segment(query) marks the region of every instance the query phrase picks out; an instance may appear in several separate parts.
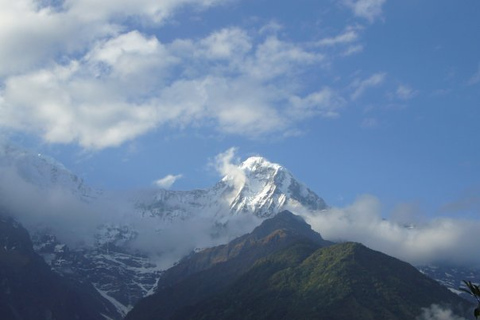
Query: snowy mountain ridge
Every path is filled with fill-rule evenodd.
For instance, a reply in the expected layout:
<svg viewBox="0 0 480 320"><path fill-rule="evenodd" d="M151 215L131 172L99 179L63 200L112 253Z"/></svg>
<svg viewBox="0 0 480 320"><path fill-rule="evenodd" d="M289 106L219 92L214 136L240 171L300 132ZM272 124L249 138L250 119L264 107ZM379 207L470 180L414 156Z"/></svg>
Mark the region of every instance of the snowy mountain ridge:
<svg viewBox="0 0 480 320"><path fill-rule="evenodd" d="M195 214L210 214L219 221L224 222L232 216L243 214L249 214L254 215L262 219L270 217L286 208L304 207L309 210L321 210L327 207L324 201L304 184L296 180L290 172L278 164L272 163L261 157L251 157L240 164L234 174L227 174L219 182L209 189L185 191L160 190L150 200L144 199L137 201L136 205L143 215L159 216L167 220L176 219L187 219Z"/></svg>
<svg viewBox="0 0 480 320"><path fill-rule="evenodd" d="M0 141L0 168L7 169L14 169L15 173L26 182L42 190L49 190L56 189L66 191L84 201L90 201L97 198L101 194L101 190L96 190L88 185L80 178L67 169L63 164L48 156L20 148L8 143Z"/></svg>
<svg viewBox="0 0 480 320"><path fill-rule="evenodd" d="M219 244L231 237L247 232L252 225L238 225L239 218L252 216L258 222L286 209L296 212L309 211L320 211L327 208L325 202L305 185L297 180L290 172L280 165L259 157L248 158L227 174L211 188L187 191L179 191L160 189L139 192L118 196L101 192L89 186L81 179L52 158L0 142L0 202L11 194L3 192L10 187L6 178L10 170L26 183L44 192L51 190L62 190L84 203L86 208L93 208L99 202L114 202L122 198L116 205L104 207L111 211L121 208L122 214L95 209L97 213L104 214L91 232L90 245L78 248L66 246L62 238L52 234L34 234L35 249L55 271L63 276L90 282L123 316L141 298L153 291L163 269L156 263L167 255L180 258L199 247L207 247ZM478 279L478 270L468 272L453 268L420 267L421 271L442 283L453 291L457 290L461 279ZM194 229L198 236L185 243L185 235ZM149 227L149 239L145 239L145 226ZM158 250L154 260L152 260L152 249ZM183 244L182 248L173 254L172 250ZM21 198L25 203L25 195L21 194ZM197 234L204 232L200 239Z"/></svg>
<svg viewBox="0 0 480 320"><path fill-rule="evenodd" d="M324 201L303 184L299 182L285 168L260 157L252 157L240 164L231 175L227 174L211 188L191 191L151 190L119 195L97 191L54 159L4 143L0 143L0 169L4 169L4 174L9 172L42 194L59 189L87 205L81 208L91 209L94 214L85 212L81 214L98 223L90 233L92 238L78 248L67 246L63 240L55 234L55 229L48 230L48 221L41 227L47 230L30 230L34 235L35 248L55 272L65 276L89 281L121 314L125 314L135 302L153 290L162 269L147 255L154 253L156 260L175 257L179 258L197 248L217 244L250 231L251 224L239 226L231 219L252 216L258 221L274 215L288 206L317 210L326 208ZM187 243L177 252L175 241L186 241L181 239L169 240L173 233L184 232L184 223L197 230L200 220L205 235ZM3 191L10 187L4 183L0 188L0 197ZM159 245L156 252L151 252L155 243ZM112 202L116 204L109 206L97 206ZM175 232L171 231L171 223L175 223ZM110 212L120 208L123 213ZM147 240L145 233L149 227ZM92 217L99 213L101 217Z"/></svg>

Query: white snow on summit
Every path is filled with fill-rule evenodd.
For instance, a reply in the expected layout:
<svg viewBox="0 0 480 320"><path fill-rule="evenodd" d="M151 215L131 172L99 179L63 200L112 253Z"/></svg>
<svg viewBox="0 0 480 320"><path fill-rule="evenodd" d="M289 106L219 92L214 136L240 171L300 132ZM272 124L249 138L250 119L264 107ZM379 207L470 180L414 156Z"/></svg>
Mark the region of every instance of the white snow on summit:
<svg viewBox="0 0 480 320"><path fill-rule="evenodd" d="M266 218L274 215L287 207L303 207L310 210L320 210L326 208L324 201L302 183L296 180L290 172L280 165L269 161L261 157L251 157L240 164L235 172L224 176L216 185L209 189L186 191L180 191L162 190L158 191L150 202L145 199L138 201L137 206L141 209L143 214L161 217L168 220L175 219L186 219L199 214L215 216L224 220L233 215L244 214L251 214L261 218Z"/></svg>

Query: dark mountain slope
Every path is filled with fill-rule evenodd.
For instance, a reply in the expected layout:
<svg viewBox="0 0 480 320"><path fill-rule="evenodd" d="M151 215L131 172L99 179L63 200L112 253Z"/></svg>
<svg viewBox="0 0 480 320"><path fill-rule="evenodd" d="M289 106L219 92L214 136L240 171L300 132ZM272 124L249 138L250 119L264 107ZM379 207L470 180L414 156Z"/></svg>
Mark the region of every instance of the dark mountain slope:
<svg viewBox="0 0 480 320"><path fill-rule="evenodd" d="M469 305L462 299L406 263L356 243L347 243L325 246L327 243L302 220L288 212L267 220L250 234L235 240L227 245L205 250L186 259L165 273L160 280L157 293L141 301L127 316L127 320L152 319L187 320L196 319L238 320L243 319L322 319L331 320L351 319L364 320L411 320L420 315L423 308L436 304L446 305L460 311Z"/></svg>
<svg viewBox="0 0 480 320"><path fill-rule="evenodd" d="M291 258L293 247L260 261L248 272L221 294L201 302L193 307L185 308L177 312L172 319L230 319L326 319L331 320L354 319L393 319L414 319L420 315L422 308L435 304L447 305L461 313L468 306L466 302L408 264L355 243L344 243L317 250L296 266ZM285 259L292 263L283 263Z"/></svg>
<svg viewBox="0 0 480 320"><path fill-rule="evenodd" d="M104 315L114 318L119 316L111 305L90 285L69 281L53 272L43 259L34 252L31 240L27 231L13 219L0 215L0 318L4 319L41 320L39 319L58 320L83 319L88 320L105 319Z"/></svg>
<svg viewBox="0 0 480 320"><path fill-rule="evenodd" d="M273 218L266 220L251 233L236 239L228 244L204 250L194 254L184 259L177 265L166 271L159 280L157 292L153 295L141 300L127 316L126 319L168 319L176 310L196 303L225 289L246 272L260 259L274 253L289 247L294 244L305 244L309 254L321 246L330 245L331 243L322 239L320 235L312 230L310 226L302 219L287 211L283 211Z"/></svg>

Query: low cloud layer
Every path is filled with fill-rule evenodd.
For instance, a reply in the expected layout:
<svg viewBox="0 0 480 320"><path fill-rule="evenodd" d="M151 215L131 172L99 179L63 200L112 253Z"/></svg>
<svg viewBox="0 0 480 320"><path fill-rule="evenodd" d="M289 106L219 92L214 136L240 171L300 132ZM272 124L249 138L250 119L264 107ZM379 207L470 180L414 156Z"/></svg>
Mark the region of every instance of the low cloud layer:
<svg viewBox="0 0 480 320"><path fill-rule="evenodd" d="M442 307L438 305L434 304L428 308L424 308L421 315L415 320L466 320L465 318L458 316L455 315L453 311L447 308Z"/></svg>
<svg viewBox="0 0 480 320"><path fill-rule="evenodd" d="M235 238L249 232L261 222L257 217L247 215L231 217L226 224L219 224L211 214L199 210L189 219L164 220L159 217L146 214L134 207L135 201L145 196L150 202L156 190L131 190L123 192L104 192L95 199L87 201L70 190L59 185L43 186L27 179L20 173L18 167L11 165L0 165L0 214L12 216L26 227L31 233L47 231L55 235L58 239L72 248L96 246L96 241L118 241L103 232L109 228L125 228L136 234L132 239L118 240L132 249L148 254L162 269L168 268L183 257L198 248L204 248L226 243Z"/></svg>
<svg viewBox="0 0 480 320"><path fill-rule="evenodd" d="M480 240L476 235L480 227L480 221L468 219L438 218L426 219L419 221L412 220L412 206L399 206L395 211L396 220L386 220L382 218L380 200L370 194L359 197L353 204L343 208L331 208L325 211L313 213L304 213L312 227L325 238L334 241L353 241L360 242L371 248L388 254L416 265L440 262L446 262L456 264L480 264L480 258L477 254L480 244ZM418 223L413 225L407 224L408 221Z"/></svg>
<svg viewBox="0 0 480 320"><path fill-rule="evenodd" d="M166 221L145 214L134 208L135 201L139 200L132 191L122 194L105 192L95 200L85 201L85 197L79 197L76 186L80 181L56 165L56 175L51 176L50 164L46 158L33 156L29 158L20 152L15 153L7 148L7 152L17 156L16 162L3 161L0 166L0 202L2 210L16 217L31 230L41 227L49 227L63 241L71 245L93 245L98 226L103 224L128 225L139 231L138 237L131 245L138 249L148 250L154 256L159 254L170 263L197 247L206 247L225 242L250 231L261 221L250 215L230 216L226 225L220 225L217 217L207 210L194 212L190 218ZM326 239L334 241L359 241L371 248L417 265L445 262L462 265L480 265L480 257L476 254L480 245L480 239L477 235L480 228L480 221L473 218L424 217L418 218L420 209L414 204L399 205L391 212L389 221L382 217L382 206L379 199L371 195L360 196L352 205L341 208L331 208L317 212L302 211L300 207L291 208L294 213L304 216L309 224ZM238 160L235 155L235 147L217 156L212 163L215 169L231 183L233 192L245 182L246 176L238 167ZM466 207L476 209L477 197L467 197L457 205L453 203L445 210L462 209ZM137 192L151 202L156 190ZM163 183L170 182L175 179L167 177ZM57 184L54 180L49 181L52 177L62 182Z"/></svg>

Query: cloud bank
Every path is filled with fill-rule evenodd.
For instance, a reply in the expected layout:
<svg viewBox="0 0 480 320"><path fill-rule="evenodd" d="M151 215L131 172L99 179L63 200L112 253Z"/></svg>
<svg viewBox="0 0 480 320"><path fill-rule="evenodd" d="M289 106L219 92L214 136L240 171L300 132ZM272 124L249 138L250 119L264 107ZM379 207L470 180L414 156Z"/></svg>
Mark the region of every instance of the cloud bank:
<svg viewBox="0 0 480 320"><path fill-rule="evenodd" d="M218 218L207 211L198 211L187 220L166 221L143 214L134 208L135 201L140 199L132 190L122 194L106 192L96 200L87 202L60 184L37 185L26 178L36 176L34 166L20 167L5 163L0 164L0 202L2 211L14 216L30 230L34 230L39 227L48 227L63 241L72 246L83 245L92 246L99 225L106 224L126 225L140 231L136 240L131 243L133 247L142 250L147 250L154 256L161 253L167 264L173 262L197 247L206 247L224 243L251 230L261 222L255 216L241 215L230 217L225 225L219 225ZM399 205L390 215L390 221L382 218L382 206L379 199L371 195L360 196L352 205L341 208L334 207L317 212L302 211L300 207L290 208L294 213L302 215L312 227L326 239L334 241L353 241L360 242L373 249L380 251L416 265L444 262L454 264L475 266L480 264L480 258L477 254L480 243L480 239L477 235L480 228L480 221L470 218L428 218L419 216L419 209L413 204ZM232 196L236 195L235 190L244 184L246 177L238 167L239 160L235 155L236 149L232 148L214 158L212 165L232 186ZM476 210L478 206L478 196L470 196L441 208L447 212L468 208ZM151 201L156 191L147 192L143 190L138 193ZM164 183L169 183L175 179L167 176ZM21 174L20 170L26 170L27 176Z"/></svg>
<svg viewBox="0 0 480 320"><path fill-rule="evenodd" d="M385 220L381 214L381 201L375 197L368 194L360 197L352 204L343 208L331 208L322 212L310 213L303 213L312 227L328 240L337 241L353 241L360 242L371 248L385 253L416 265L421 265L438 262L443 262L461 265L480 265L480 258L477 254L480 243L480 239L476 235L480 227L480 221L468 219L435 218L422 221L414 221L412 213L415 209L410 206L398 206L392 220ZM416 224L406 224L407 220Z"/></svg>

